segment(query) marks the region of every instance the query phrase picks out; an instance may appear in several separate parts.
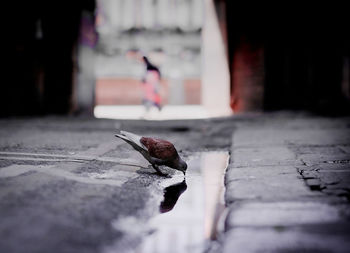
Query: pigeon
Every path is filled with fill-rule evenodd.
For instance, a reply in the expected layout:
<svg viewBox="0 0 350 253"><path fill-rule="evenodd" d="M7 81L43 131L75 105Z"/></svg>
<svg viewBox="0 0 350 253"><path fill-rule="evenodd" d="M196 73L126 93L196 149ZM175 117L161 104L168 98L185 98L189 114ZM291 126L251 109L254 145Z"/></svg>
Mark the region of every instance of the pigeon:
<svg viewBox="0 0 350 253"><path fill-rule="evenodd" d="M177 150L171 142L165 140L148 137L144 137L125 131L120 131L120 133L114 135L123 140L133 147L136 151L140 152L145 159L149 161L153 168L161 175L166 175L158 167L164 165L177 170L181 171L185 174L187 167L186 162L182 160L178 154Z"/></svg>

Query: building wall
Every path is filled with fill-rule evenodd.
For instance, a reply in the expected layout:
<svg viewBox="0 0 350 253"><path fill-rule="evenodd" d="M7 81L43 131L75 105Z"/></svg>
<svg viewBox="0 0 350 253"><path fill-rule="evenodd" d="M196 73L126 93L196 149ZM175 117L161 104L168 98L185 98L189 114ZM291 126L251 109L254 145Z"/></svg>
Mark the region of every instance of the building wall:
<svg viewBox="0 0 350 253"><path fill-rule="evenodd" d="M117 79L115 78L101 78L97 80L96 87L96 105L140 105L142 102L142 85L138 79L122 78ZM201 103L200 91L201 87L201 83L199 79L183 79L184 91L184 104L189 105L195 105ZM169 104L169 83L170 83L168 79L163 79L161 82L161 87L160 92L162 99L162 104Z"/></svg>
<svg viewBox="0 0 350 253"><path fill-rule="evenodd" d="M283 3L278 5L270 6L264 3L249 5L242 2L226 1L227 31L231 77L232 106L238 111L244 112L249 111L290 109L295 110L309 110L324 113L336 113L349 112L349 82L346 78L350 42L349 38L347 13L345 6L337 6L333 4L322 6L321 4L312 6Z"/></svg>

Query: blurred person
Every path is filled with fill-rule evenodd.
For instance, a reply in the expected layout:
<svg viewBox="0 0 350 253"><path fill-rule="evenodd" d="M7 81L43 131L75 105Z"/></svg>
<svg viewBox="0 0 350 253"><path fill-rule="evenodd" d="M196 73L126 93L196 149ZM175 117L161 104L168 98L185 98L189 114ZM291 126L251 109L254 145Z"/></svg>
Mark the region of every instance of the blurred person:
<svg viewBox="0 0 350 253"><path fill-rule="evenodd" d="M80 28L79 41L77 49L77 64L78 70L77 77L77 81L75 89L75 107L74 109L75 113L80 114L93 115L93 111L95 106L95 86L96 82L95 71L95 49L97 45L98 41L98 34L96 28L95 19L96 21L95 13L95 9L88 11L89 10L84 10L81 17Z"/></svg>
<svg viewBox="0 0 350 253"><path fill-rule="evenodd" d="M145 107L146 111L146 115L153 107L156 107L160 112L162 108L161 103L161 98L159 90L160 90L160 84L161 74L159 70L159 68L152 64L146 56L143 56L142 59L145 65L146 69L145 75L142 79L143 98L142 102Z"/></svg>

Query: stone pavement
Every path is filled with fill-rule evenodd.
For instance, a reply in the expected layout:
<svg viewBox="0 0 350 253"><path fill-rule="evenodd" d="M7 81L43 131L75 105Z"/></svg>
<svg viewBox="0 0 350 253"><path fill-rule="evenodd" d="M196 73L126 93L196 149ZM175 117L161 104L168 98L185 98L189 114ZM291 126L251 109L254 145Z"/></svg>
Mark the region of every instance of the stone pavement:
<svg viewBox="0 0 350 253"><path fill-rule="evenodd" d="M222 239L223 253L234 252L350 252L350 210L349 206L350 194L350 123L349 118L329 118L292 114L268 115L236 123L231 145L231 161L226 174L225 182L227 187L226 194L226 201L229 211L226 221L225 233Z"/></svg>
<svg viewBox="0 0 350 253"><path fill-rule="evenodd" d="M126 252L128 248L135 248L143 238L150 232L146 222L159 212L159 205L163 197L164 188L161 184L164 178L154 174L154 170L146 168L148 163L128 145L113 136L119 128L147 136L155 136L172 141L186 160L193 153L208 150L227 150L230 144L230 138L232 131L231 123L225 119L216 120L186 121L122 121L66 117L45 117L39 118L0 119L0 252L12 253L83 252ZM165 168L161 169L173 176L175 172ZM125 226L120 226L122 220L130 222ZM131 228L135 231L125 231ZM178 172L182 178L183 174Z"/></svg>
<svg viewBox="0 0 350 253"><path fill-rule="evenodd" d="M125 250L125 233L116 225L120 219L127 216L134 222L136 228L145 227L148 221L158 210L163 191L159 184L163 179L146 169L147 163L126 145L114 139L113 134L119 128L145 135L157 136L174 142L185 159L197 152L224 150L231 150L231 157L225 178L227 214L224 228L210 252L349 252L350 222L349 194L350 154L350 117L330 118L299 113L281 113L236 116L218 119L175 121L122 121L81 118L54 118L0 119L0 218L0 252L110 252L117 248L121 253ZM127 239L126 244L130 247L138 244L144 235L135 229L135 235Z"/></svg>

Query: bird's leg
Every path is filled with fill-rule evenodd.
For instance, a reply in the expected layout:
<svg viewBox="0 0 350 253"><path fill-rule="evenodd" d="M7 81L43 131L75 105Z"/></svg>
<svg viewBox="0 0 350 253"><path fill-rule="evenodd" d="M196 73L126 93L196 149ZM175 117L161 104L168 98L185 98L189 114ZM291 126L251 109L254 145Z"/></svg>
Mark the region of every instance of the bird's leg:
<svg viewBox="0 0 350 253"><path fill-rule="evenodd" d="M159 175L163 176L167 176L168 175L164 173L159 169L158 165L152 164L152 167L156 170Z"/></svg>

